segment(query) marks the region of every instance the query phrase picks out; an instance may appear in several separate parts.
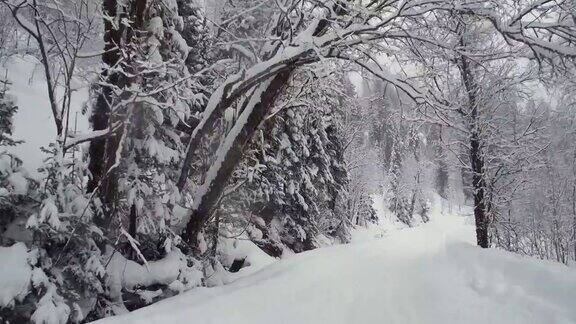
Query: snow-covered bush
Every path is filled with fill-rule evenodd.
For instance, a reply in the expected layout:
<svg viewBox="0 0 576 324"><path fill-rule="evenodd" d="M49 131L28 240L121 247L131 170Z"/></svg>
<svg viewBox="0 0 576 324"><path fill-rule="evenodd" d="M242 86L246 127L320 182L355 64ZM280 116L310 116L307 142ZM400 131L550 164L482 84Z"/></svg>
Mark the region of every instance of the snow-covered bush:
<svg viewBox="0 0 576 324"><path fill-rule="evenodd" d="M52 144L44 150L47 155L44 165L40 169L43 178L42 185L38 190L41 202L38 208L28 218L26 226L34 235L30 247L36 255L36 260L32 264L42 280L34 284L38 294L38 300L32 318L36 323L57 323L55 316L62 322L71 321L80 321L97 308L98 297L105 293L105 269L101 251L106 239L101 228L97 226L94 218L96 207L91 201L92 197L85 192L86 178L86 160L78 149L63 153L59 144Z"/></svg>
<svg viewBox="0 0 576 324"><path fill-rule="evenodd" d="M7 151L8 147L16 145L20 142L12 137L13 121L13 115L18 111L14 101L6 92L6 87L0 91L0 216L0 244L7 244L14 240L7 236L15 236L22 232L18 229L22 227L23 218L30 202L28 194L30 189L36 183L29 176L27 171L22 166L22 161L17 157Z"/></svg>

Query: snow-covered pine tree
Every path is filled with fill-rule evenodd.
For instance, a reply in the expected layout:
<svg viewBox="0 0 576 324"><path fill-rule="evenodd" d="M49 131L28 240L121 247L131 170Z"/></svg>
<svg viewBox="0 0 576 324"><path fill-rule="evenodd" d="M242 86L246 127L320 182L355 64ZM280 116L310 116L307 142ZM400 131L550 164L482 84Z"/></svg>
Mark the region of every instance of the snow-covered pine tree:
<svg viewBox="0 0 576 324"><path fill-rule="evenodd" d="M187 0L177 0L178 15L182 21L182 28L180 32L181 35L188 45L189 51L185 61L187 66L191 73L196 73L210 64L214 59L212 51L214 47L210 33L208 22L207 23L205 8L200 1L195 0L191 1ZM210 86L206 80L205 86Z"/></svg>
<svg viewBox="0 0 576 324"><path fill-rule="evenodd" d="M326 76L319 78L314 72L308 71L296 74L273 114L268 118L252 143L230 186L231 190L223 204L227 212L235 211L259 234L251 238L270 254L279 255L286 246L290 251L299 252L317 247L327 239L342 242L348 242L351 221L344 211L348 178L344 163L340 108L342 97L328 91L339 88L338 81ZM303 88L302 86L311 84L315 86Z"/></svg>
<svg viewBox="0 0 576 324"><path fill-rule="evenodd" d="M351 82L345 82L342 96L341 107L344 145L343 147L347 172L350 178L348 186L346 201L346 212L353 225L365 226L378 221L377 215L373 207L373 195L377 193L380 185L378 154L371 142L371 134L368 125L373 125L377 120L375 111L361 99Z"/></svg>
<svg viewBox="0 0 576 324"><path fill-rule="evenodd" d="M400 127L392 127L393 136L392 141L392 149L389 174L390 178L389 186L390 192L390 210L394 212L399 220L409 226L412 226L415 221L414 217L418 214L423 222L428 221L428 199L424 191L430 189L429 179L430 175L426 167L430 165L429 157L426 154L426 143L424 135L421 132L422 128L403 120L397 120L396 123Z"/></svg>
<svg viewBox="0 0 576 324"><path fill-rule="evenodd" d="M121 157L121 168L125 171L117 182L124 201L123 212L130 217L124 224L130 235L148 238L142 241L149 243L140 248L148 251L150 257L154 259L161 257L163 249L158 250L158 244L172 235L170 228L178 220L173 218L172 209L181 200L176 182L184 148L182 125L187 125L195 109L202 106L203 96L195 92L199 87L195 79L191 77L185 64L188 54L189 48L179 31L183 28L176 1L163 1L156 3L152 3L146 9L143 27L135 44L134 56L130 67L134 73L133 86L142 98L130 106L126 123L125 135Z"/></svg>
<svg viewBox="0 0 576 324"><path fill-rule="evenodd" d="M169 229L176 220L172 218L172 208L181 201L179 191L176 187L177 175L185 145L183 140L190 128L189 123L192 117L203 105L205 96L199 91L201 87L196 77L189 72L185 64L190 48L180 33L183 28L183 19L178 14L179 8L176 0L152 2L129 1L118 7L109 4L114 10L114 19L121 19L127 15L131 17L131 25L118 27L128 30L116 30L113 23L107 28L107 40L113 44L118 43L121 48L114 52L117 57L108 59L109 68L105 72L94 104L93 123L95 130L108 129L111 134L104 143L92 142L91 155L91 172L93 176L89 191L97 189L105 208L104 224L116 223L118 230L122 227L131 235L152 235L147 241L150 245L142 248L149 251L151 258L158 258L162 253L157 244L172 235Z"/></svg>
<svg viewBox="0 0 576 324"><path fill-rule="evenodd" d="M107 282L107 297L114 303L104 308L105 312L117 313L140 307L155 300L197 285L197 281L185 279L189 264L192 268L196 263L192 256L184 257L178 250L183 247L179 238L182 195L177 183L191 120L204 104L205 96L198 90L202 88L197 76L192 74L186 64L190 48L181 33L184 27L177 0L166 0L153 2L141 1L124 1L120 7L113 0L105 3L105 8L111 16L111 21L123 21L129 16L129 24L105 24L108 53L103 57L107 65L94 98L92 119L94 130L109 130L103 142L93 141L91 145L90 158L92 176L88 191L94 194L98 213L98 226L106 229L106 236L109 240L104 258L109 261L117 259L116 253L132 262L143 264L174 257L187 259L183 268L171 268L166 271L181 271L174 282L180 280L178 289L169 288L167 283L157 286L153 297L145 298L134 291L134 287L124 285L124 281L112 280ZM118 45L118 49L108 48L113 45ZM147 289L145 285L137 289Z"/></svg>
<svg viewBox="0 0 576 324"><path fill-rule="evenodd" d="M426 134L430 131L430 126L413 122L416 111L414 106L399 93L390 89L384 82L377 80L369 85L369 93L373 96L371 106L376 112L375 120L370 123L370 131L374 145L378 148L380 168L383 175L383 194L384 202L400 222L410 226L420 221L424 222L428 221L428 195L432 187L430 166L433 165L433 153L430 149Z"/></svg>
<svg viewBox="0 0 576 324"><path fill-rule="evenodd" d="M9 147L19 144L19 141L13 138L12 134L13 128L13 117L18 108L15 104L14 100L7 93L9 84L8 80L0 80L0 159L1 163L0 168L0 215L0 244L4 245L10 243L8 238L2 235L15 220L26 216L22 209L23 200L26 196L28 192L28 180L26 180L26 172L21 168L22 163L20 159L7 151Z"/></svg>
<svg viewBox="0 0 576 324"><path fill-rule="evenodd" d="M85 192L87 168L86 158L77 147L63 154L61 143L54 143L43 149L47 156L44 164L39 170L44 180L37 192L42 204L28 219L26 225L33 235L30 264L35 272L32 278L33 292L38 298L32 318L36 323L49 322L56 316L60 322L80 322L88 316L94 318L93 312L100 312L97 303L103 301L99 297L105 293L105 264L102 253L102 248L107 241L102 229L95 226L93 219L97 207L90 204L91 196Z"/></svg>

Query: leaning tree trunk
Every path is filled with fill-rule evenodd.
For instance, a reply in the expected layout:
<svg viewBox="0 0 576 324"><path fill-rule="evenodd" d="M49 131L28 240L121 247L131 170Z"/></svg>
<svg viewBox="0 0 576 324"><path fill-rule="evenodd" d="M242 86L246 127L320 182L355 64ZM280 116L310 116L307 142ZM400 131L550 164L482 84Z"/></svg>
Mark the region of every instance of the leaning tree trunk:
<svg viewBox="0 0 576 324"><path fill-rule="evenodd" d="M267 115L284 87L288 82L291 75L298 65L296 61L290 61L274 75L257 85L254 92L245 99L247 104L237 121L218 150L216 162L210 168L206 179L196 192L191 214L185 230L182 235L191 247L196 248L198 235L215 210L222 194L235 168L241 160L244 148ZM201 136L207 132L222 113L232 102L223 100L216 108L214 112L210 114L205 122L200 124L194 131L187 149L187 154L178 184L179 189L183 189L190 170L191 160L199 144ZM328 25L328 20L321 20L313 31L313 36L318 36L325 32ZM334 9L340 12L345 9L338 4Z"/></svg>
<svg viewBox="0 0 576 324"><path fill-rule="evenodd" d="M260 124L265 118L281 91L287 83L292 71L288 70L275 75L270 81L266 81L258 87L262 90L245 99L251 101L241 114L238 120L226 138L222 147L223 151L218 152L217 160L208 171L208 176L204 183L200 186L190 218L183 236L192 247L196 246L198 235L204 224L209 220L219 201L221 195L233 171L241 159L244 148L250 140Z"/></svg>
<svg viewBox="0 0 576 324"><path fill-rule="evenodd" d="M299 64L296 57L294 61L285 62L285 66L272 76L255 87L255 91L245 99L247 104L237 121L218 151L217 160L208 171L208 176L196 193L190 219L182 236L193 249L197 247L198 235L217 207L221 196L234 170L240 161L245 147L268 114L282 90L288 82L292 73ZM216 108L216 113L210 114L205 123L201 123L194 131L189 145L183 168L178 184L179 189L183 188L190 169L191 159L200 141L200 136L205 133L222 113L232 102L223 101ZM312 36L319 36L325 32L329 22L323 18L315 27ZM346 11L344 3L338 2L333 9L338 13L342 14Z"/></svg>

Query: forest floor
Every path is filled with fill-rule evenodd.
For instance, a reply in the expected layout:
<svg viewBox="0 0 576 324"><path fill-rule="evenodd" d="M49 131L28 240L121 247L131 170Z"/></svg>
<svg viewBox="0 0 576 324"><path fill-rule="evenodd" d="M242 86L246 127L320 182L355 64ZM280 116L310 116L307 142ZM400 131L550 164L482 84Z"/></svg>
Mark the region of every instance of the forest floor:
<svg viewBox="0 0 576 324"><path fill-rule="evenodd" d="M291 256L275 262L228 285L212 288L199 288L125 315L105 319L98 323L248 323L252 324L311 323L389 323L393 324L474 323L523 323L561 324L576 323L576 270L559 264L516 255L495 249L483 250L474 246L474 231L472 218L467 216L466 209L448 208L437 201L432 209L430 222L413 228L402 228L389 219L383 209L379 207L380 225L355 230L350 244L327 247Z"/></svg>

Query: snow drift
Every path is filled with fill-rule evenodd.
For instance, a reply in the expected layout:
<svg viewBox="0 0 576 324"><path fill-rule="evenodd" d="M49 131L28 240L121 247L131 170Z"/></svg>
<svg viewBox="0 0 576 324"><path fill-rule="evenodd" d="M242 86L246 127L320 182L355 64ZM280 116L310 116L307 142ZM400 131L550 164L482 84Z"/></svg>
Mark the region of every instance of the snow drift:
<svg viewBox="0 0 576 324"><path fill-rule="evenodd" d="M566 266L497 250L483 250L474 246L474 229L471 218L457 213L442 212L442 208L438 202L432 208L432 221L419 227L399 229L387 216L381 213L382 225L365 230L357 230L353 244L324 248L295 255L273 263L259 271L225 286L212 288L200 288L163 301L132 313L99 321L103 324L136 323L338 323L523 323L576 323L576 271Z"/></svg>

